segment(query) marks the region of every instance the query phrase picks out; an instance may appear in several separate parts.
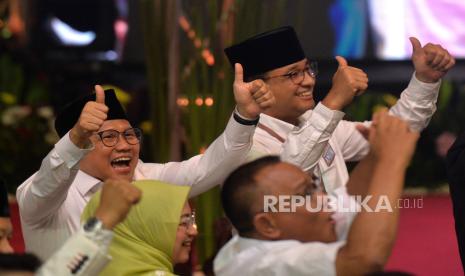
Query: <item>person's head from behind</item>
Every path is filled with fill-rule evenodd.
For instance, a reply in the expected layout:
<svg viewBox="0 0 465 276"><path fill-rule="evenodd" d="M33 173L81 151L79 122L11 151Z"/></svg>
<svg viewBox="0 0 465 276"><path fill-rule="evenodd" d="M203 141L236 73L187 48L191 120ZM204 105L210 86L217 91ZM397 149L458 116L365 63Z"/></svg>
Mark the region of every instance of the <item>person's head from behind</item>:
<svg viewBox="0 0 465 276"><path fill-rule="evenodd" d="M35 273L40 266L41 262L35 255L27 253L23 254L13 253L0 253L0 275L5 276L24 276L35 275Z"/></svg>
<svg viewBox="0 0 465 276"><path fill-rule="evenodd" d="M324 242L332 242L337 240L335 229L335 223L332 217L332 213L323 210L312 212L307 211L305 206L296 207L296 212L264 212L264 196L310 196L311 202L315 201L316 197L324 195L318 189L311 177L296 166L281 161L275 156L267 156L243 165L237 169L226 179L221 192L222 204L227 216L238 231L240 236L265 240L284 240L291 239L303 242L317 241Z"/></svg>
<svg viewBox="0 0 465 276"><path fill-rule="evenodd" d="M138 162L140 149L140 142L142 135L140 130L132 127L123 108L117 98L113 90L105 91L103 101L108 108L107 118L96 132L89 138L94 148L80 161L80 169L90 175L103 181L112 178L122 178L132 182L135 169ZM91 94L73 101L65 107L58 115L55 123L55 127L60 137L62 137L77 124L83 111L84 107L88 104L96 105L96 94ZM102 113L98 108L94 108L90 112Z"/></svg>
<svg viewBox="0 0 465 276"><path fill-rule="evenodd" d="M115 273L130 274L137 274L157 271L172 272L174 264L188 262L192 243L197 234L195 216L186 200L191 187L185 186L173 185L157 181L137 181L133 184L141 190L143 196L137 205L132 208L125 220L114 228L114 237L110 249L110 254L114 260L103 271L102 275L111 275ZM82 219L85 220L91 217L98 205L100 195L96 194L85 209Z"/></svg>
<svg viewBox="0 0 465 276"><path fill-rule="evenodd" d="M12 228L12 224L10 218L8 195L7 190L5 184L0 177L0 253L13 253L13 249L9 241L11 238L13 229Z"/></svg>
<svg viewBox="0 0 465 276"><path fill-rule="evenodd" d="M298 117L308 110L314 107L313 91L315 84L315 79L317 72L316 63L308 60L292 27L286 26L257 35L242 42L225 49L225 52L231 64L239 63L243 66L244 72L244 78L247 82L256 79L262 79L268 84L276 99L276 103L266 111L266 114L291 123L296 123Z"/></svg>

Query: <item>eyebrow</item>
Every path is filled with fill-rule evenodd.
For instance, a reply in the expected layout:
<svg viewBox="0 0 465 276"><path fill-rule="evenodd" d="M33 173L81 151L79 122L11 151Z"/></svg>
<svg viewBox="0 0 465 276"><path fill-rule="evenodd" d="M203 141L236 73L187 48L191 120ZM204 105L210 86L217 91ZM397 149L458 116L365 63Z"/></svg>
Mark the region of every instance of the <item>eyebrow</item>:
<svg viewBox="0 0 465 276"><path fill-rule="evenodd" d="M182 213L181 218L188 217L189 217L193 214L190 213L186 213L188 214L183 214Z"/></svg>
<svg viewBox="0 0 465 276"><path fill-rule="evenodd" d="M298 64L295 64L286 70L288 73L294 70L298 67ZM304 66L308 66L309 65L309 61L307 60L306 59Z"/></svg>

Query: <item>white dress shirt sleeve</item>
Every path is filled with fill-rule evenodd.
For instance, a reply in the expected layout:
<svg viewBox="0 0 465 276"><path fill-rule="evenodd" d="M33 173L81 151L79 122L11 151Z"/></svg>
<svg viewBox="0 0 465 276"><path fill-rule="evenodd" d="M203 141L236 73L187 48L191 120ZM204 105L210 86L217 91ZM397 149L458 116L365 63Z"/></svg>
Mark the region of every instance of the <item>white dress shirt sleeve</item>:
<svg viewBox="0 0 465 276"><path fill-rule="evenodd" d="M412 130L421 131L427 126L432 116L436 110L436 104L439 92L440 82L434 83L424 83L418 80L413 73L411 81L405 90L401 93L400 98L395 105L390 108L389 113L407 122ZM363 158L369 152L369 144L355 127L360 122L341 121L334 132L335 140L339 146L343 155L344 160L349 161L357 161ZM370 127L371 121L362 122L366 127Z"/></svg>
<svg viewBox="0 0 465 276"><path fill-rule="evenodd" d="M338 250L346 243L341 241L342 242L324 243L319 242L301 243L299 245L291 247L285 250L277 250L274 252L269 252L262 258L254 272L249 275L291 275L295 276L306 275L323 275L327 276L332 275L336 275L336 261ZM239 270L237 275L240 275L240 268Z"/></svg>
<svg viewBox="0 0 465 276"><path fill-rule="evenodd" d="M111 259L111 258L108 254L108 249L114 232L103 229L88 233L82 229L76 233L45 263L40 268L36 275L44 276L65 275L98 275L101 270L103 270Z"/></svg>
<svg viewBox="0 0 465 276"><path fill-rule="evenodd" d="M296 165L309 172L318 162L331 137L339 122L341 121L345 114L340 111L330 109L319 103L313 110L308 120L302 122L299 126L294 128L287 138L283 146L283 151L281 155L282 160ZM303 117L305 119L305 113Z"/></svg>
<svg viewBox="0 0 465 276"><path fill-rule="evenodd" d="M414 74L408 86L402 93L399 100L389 111L389 113L406 121L412 130L422 131L428 124L436 109L436 103L438 96L440 82L434 83L425 83L418 80ZM341 121L334 132L334 141L339 145L345 161L358 161L367 155L370 147L368 143L365 139L355 127L360 122ZM366 127L370 127L371 121L362 122Z"/></svg>
<svg viewBox="0 0 465 276"><path fill-rule="evenodd" d="M180 185L191 185L190 198L202 193L217 185L221 184L228 175L232 171L244 162L251 147L255 126L248 126L237 123L231 116L225 130L208 148L204 154L195 156L185 161L179 162L171 162L164 164L144 164L143 173L145 178L154 179Z"/></svg>
<svg viewBox="0 0 465 276"><path fill-rule="evenodd" d="M407 88L401 93L400 98L394 106L390 109L390 113L408 122L412 130L421 131L429 124L432 116L436 110L436 104L439 93L439 89L441 84L441 80L435 83L425 83L418 80L414 73Z"/></svg>
<svg viewBox="0 0 465 276"><path fill-rule="evenodd" d="M84 149L80 149L73 144L69 137L69 132L61 138L50 152L43 160L40 169L33 175L19 186L17 190L16 195L21 214L22 219L27 222L33 224L38 222L57 211L66 198L68 190L79 170L79 161L93 148Z"/></svg>

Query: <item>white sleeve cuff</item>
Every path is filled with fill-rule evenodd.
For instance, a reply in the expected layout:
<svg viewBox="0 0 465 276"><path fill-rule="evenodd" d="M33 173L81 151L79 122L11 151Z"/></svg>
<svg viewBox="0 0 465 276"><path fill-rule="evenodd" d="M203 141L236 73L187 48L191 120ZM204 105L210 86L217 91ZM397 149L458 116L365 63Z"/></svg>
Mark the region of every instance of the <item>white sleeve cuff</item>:
<svg viewBox="0 0 465 276"><path fill-rule="evenodd" d="M95 148L92 144L89 148L81 149L74 144L71 140L69 136L69 132L64 136L55 144L56 154L65 162L66 166L70 169L76 165L87 153L88 153Z"/></svg>
<svg viewBox="0 0 465 276"><path fill-rule="evenodd" d="M420 100L430 101L435 99L438 95L441 84L441 80L435 83L426 83L421 81L416 78L416 72L414 72L410 81L407 90L406 88L402 94L413 100L422 101Z"/></svg>
<svg viewBox="0 0 465 276"><path fill-rule="evenodd" d="M231 116L224 132L224 133L226 137L226 141L233 141L239 143L249 143L251 140L253 136L256 126L254 125L244 125L239 123L234 119L232 115Z"/></svg>
<svg viewBox="0 0 465 276"><path fill-rule="evenodd" d="M321 103L318 103L316 107L314 108L311 116L315 116L312 121L315 128L320 131L327 131L332 132L337 126L340 121L344 117L345 113L341 111L337 110L332 110L328 108Z"/></svg>

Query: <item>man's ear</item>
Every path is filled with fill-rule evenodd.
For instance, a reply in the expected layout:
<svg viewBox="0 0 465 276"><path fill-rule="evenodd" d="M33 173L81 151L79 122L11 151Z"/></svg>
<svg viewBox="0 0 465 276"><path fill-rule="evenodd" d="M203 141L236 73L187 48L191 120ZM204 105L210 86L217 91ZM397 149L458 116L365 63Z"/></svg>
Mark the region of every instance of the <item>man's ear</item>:
<svg viewBox="0 0 465 276"><path fill-rule="evenodd" d="M281 234L281 232L279 228L278 228L274 218L270 213L260 213L255 215L253 222L255 229L256 233L263 238L267 239L268 240L276 240L280 238Z"/></svg>

